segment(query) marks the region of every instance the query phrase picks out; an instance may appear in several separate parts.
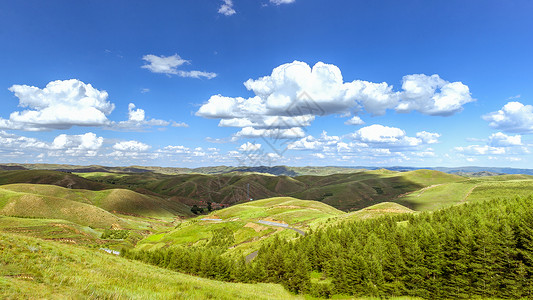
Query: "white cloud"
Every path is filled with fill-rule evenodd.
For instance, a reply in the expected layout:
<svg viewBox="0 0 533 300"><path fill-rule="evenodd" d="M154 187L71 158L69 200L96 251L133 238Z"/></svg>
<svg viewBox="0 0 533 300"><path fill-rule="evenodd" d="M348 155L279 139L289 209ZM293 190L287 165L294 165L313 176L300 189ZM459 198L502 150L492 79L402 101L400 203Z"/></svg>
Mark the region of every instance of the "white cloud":
<svg viewBox="0 0 533 300"><path fill-rule="evenodd" d="M145 120L145 110L138 108L137 109L134 103L129 103L128 108L128 120L126 121L115 122L111 122L107 128L109 129L132 130L140 130L147 127L156 126L168 126L170 123L167 121L155 119Z"/></svg>
<svg viewBox="0 0 533 300"><path fill-rule="evenodd" d="M53 142L49 143L36 139L7 133L4 131L0 131L0 155L3 148L13 155L17 149L20 153L17 158L45 158L45 152L47 157L91 157L96 156L102 147L104 139L91 132L79 135L71 135L61 134L54 138Z"/></svg>
<svg viewBox="0 0 533 300"><path fill-rule="evenodd" d="M233 8L233 4L232 0L223 0L223 4L220 7L218 11L218 13L222 14L226 16L230 16L235 14L236 12Z"/></svg>
<svg viewBox="0 0 533 300"><path fill-rule="evenodd" d="M0 148L7 149L45 149L49 148L49 145L37 139L33 138L25 137L12 134L8 133L4 131L0 130Z"/></svg>
<svg viewBox="0 0 533 300"><path fill-rule="evenodd" d="M277 129L279 128L271 129L256 129L252 127L245 127L235 134L233 136L234 139L243 138L256 138L258 137L274 139L291 139L300 138L305 136L303 129L298 127L283 129Z"/></svg>
<svg viewBox="0 0 533 300"><path fill-rule="evenodd" d="M489 154L494 155L498 155L505 154L507 150L503 147L493 147L486 145L481 146L479 145L468 145L470 146L462 147L455 147L454 150L461 153L468 155L485 155Z"/></svg>
<svg viewBox="0 0 533 300"><path fill-rule="evenodd" d="M489 126L493 128L507 132L526 133L533 133L533 105L525 105L519 102L508 102L502 109L483 116L483 119L489 122Z"/></svg>
<svg viewBox="0 0 533 300"><path fill-rule="evenodd" d="M429 144L438 143L438 138L442 136L441 135L437 133L432 133L424 131L416 133L416 136L421 139L424 143Z"/></svg>
<svg viewBox="0 0 533 300"><path fill-rule="evenodd" d="M145 120L145 111L141 109L135 109L135 104L131 103L129 103L128 108L129 113L128 114L129 118L127 118L131 121L136 122L140 122Z"/></svg>
<svg viewBox="0 0 533 300"><path fill-rule="evenodd" d="M303 62L296 61L274 68L271 74L257 79L249 79L243 85L256 95L249 98L214 95L198 109L196 115L206 118L221 119L218 126L233 127L252 127L253 129L279 127L292 120L292 124L284 127L308 127L316 116L336 114L344 115L354 112L358 113L364 111L373 115L383 115L389 109L405 112L416 110L424 114L445 116L461 111L463 104L473 101L467 86L459 82L450 83L442 79L437 75L429 76L420 74L404 76L403 91L395 92L392 86L384 82L376 83L360 80L345 83L340 70L337 66L320 62L311 67ZM363 121L356 116L346 124L358 124Z"/></svg>
<svg viewBox="0 0 533 300"><path fill-rule="evenodd" d="M319 138L316 138L310 135L289 144L287 149L296 150L315 150L324 151L331 150L328 148L339 144L340 137L336 136L329 136L326 131L323 131Z"/></svg>
<svg viewBox="0 0 533 300"><path fill-rule="evenodd" d="M113 111L115 106L107 100L108 96L107 92L97 90L90 84L86 84L76 79L51 81L45 88L41 89L37 87L25 85L14 85L8 89L19 99L19 106L27 109L22 111L18 111L11 113L9 119L4 119L0 118L0 129L14 129L32 131L37 131L59 129L68 129L74 126L106 126L109 122L107 116Z"/></svg>
<svg viewBox="0 0 533 300"><path fill-rule="evenodd" d="M463 147L455 147L454 149L455 151L465 155L483 156L486 155L519 155L526 154L530 153L528 147L524 146L521 139L521 135L510 136L500 132L490 135L486 145L471 145Z"/></svg>
<svg viewBox="0 0 533 300"><path fill-rule="evenodd" d="M171 125L173 127L183 127L185 128L190 126L187 123L183 122L177 122L173 121Z"/></svg>
<svg viewBox="0 0 533 300"><path fill-rule="evenodd" d="M355 116L345 122L344 124L349 125L362 125L366 123L360 118L361 117Z"/></svg>
<svg viewBox="0 0 533 300"><path fill-rule="evenodd" d="M248 142L241 145L238 150L242 152L249 152L256 151L260 149L262 145L258 143L254 143Z"/></svg>
<svg viewBox="0 0 533 300"><path fill-rule="evenodd" d="M113 149L120 151L131 152L142 152L146 151L152 147L148 145L138 141L130 140L132 141L127 141L119 142L114 145L113 144Z"/></svg>
<svg viewBox="0 0 533 300"><path fill-rule="evenodd" d="M174 153L177 154L190 153L190 148L181 145L175 146L170 145L168 146L167 146L162 149L158 150L158 152Z"/></svg>
<svg viewBox="0 0 533 300"><path fill-rule="evenodd" d="M495 147L521 146L522 145L521 136L522 135L509 136L503 133L500 132L492 134L489 138L488 145Z"/></svg>
<svg viewBox="0 0 533 300"><path fill-rule="evenodd" d="M150 54L148 55L144 55L142 59L146 61L146 64L140 67L149 70L154 73L160 73L170 75L176 75L181 77L198 78L204 78L211 79L216 77L217 73L199 71L195 70L191 71L178 70L178 67L187 64L191 62L182 58L177 54L170 56L158 56Z"/></svg>
<svg viewBox="0 0 533 300"><path fill-rule="evenodd" d="M294 3L296 1L294 0L270 0L270 3L277 5L286 4Z"/></svg>
<svg viewBox="0 0 533 300"><path fill-rule="evenodd" d="M97 137L96 134L90 132L80 135L70 135L62 134L56 137L52 142L51 149L61 149L84 150L97 150L101 148L103 144L104 138L102 137Z"/></svg>
<svg viewBox="0 0 533 300"><path fill-rule="evenodd" d="M105 91L99 91L91 85L76 79L60 80L49 82L45 88L41 89L37 87L25 85L14 85L9 88L19 100L19 106L27 109L11 113L9 119L0 118L0 129L6 129L32 131L65 130L74 126L97 127L103 127L109 129L138 129L153 126L167 126L169 122L155 119L145 120L145 111L141 109L136 109L134 104L130 103L128 109L128 120L118 122L110 121L107 116L114 110L115 105L107 100L109 94Z"/></svg>
<svg viewBox="0 0 533 300"><path fill-rule="evenodd" d="M320 153L314 153L311 155L320 159L324 159L326 156L324 154Z"/></svg>
<svg viewBox="0 0 533 300"><path fill-rule="evenodd" d="M449 82L442 79L437 75L428 76L423 74L408 75L403 77L402 92L400 95L401 100L395 110L401 112L408 112L415 110L428 115L433 115L448 116L463 110L463 105L470 102L475 101L471 96L468 86L460 82Z"/></svg>
<svg viewBox="0 0 533 300"><path fill-rule="evenodd" d="M408 137L402 129L375 124L373 125L361 128L351 135L353 139L360 142L377 146L377 148L404 147L414 147L426 143L422 138Z"/></svg>

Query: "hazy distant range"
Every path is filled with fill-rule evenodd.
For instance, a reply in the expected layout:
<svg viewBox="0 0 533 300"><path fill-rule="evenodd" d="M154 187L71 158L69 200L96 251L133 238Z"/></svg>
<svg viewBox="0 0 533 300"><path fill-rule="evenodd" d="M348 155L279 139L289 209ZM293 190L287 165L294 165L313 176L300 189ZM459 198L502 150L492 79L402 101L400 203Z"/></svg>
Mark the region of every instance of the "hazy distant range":
<svg viewBox="0 0 533 300"><path fill-rule="evenodd" d="M465 176L489 176L507 174L516 174L533 175L533 169L524 169L500 167L479 167L475 166L455 167L418 167L396 166L381 167L371 166L335 166L313 167L267 166L255 166L251 167L243 166L238 167L232 166L221 166L190 168L143 166L116 167L100 166L96 165L86 166L55 164L12 164L0 164L0 170L51 170L86 173L87 172L106 172L135 173L154 172L158 173L175 174L200 173L201 174L220 174L232 172L248 172L263 173L281 176L320 175L325 175L343 173L351 173L366 170L374 170L384 168L393 171L409 171L421 169L427 169Z"/></svg>

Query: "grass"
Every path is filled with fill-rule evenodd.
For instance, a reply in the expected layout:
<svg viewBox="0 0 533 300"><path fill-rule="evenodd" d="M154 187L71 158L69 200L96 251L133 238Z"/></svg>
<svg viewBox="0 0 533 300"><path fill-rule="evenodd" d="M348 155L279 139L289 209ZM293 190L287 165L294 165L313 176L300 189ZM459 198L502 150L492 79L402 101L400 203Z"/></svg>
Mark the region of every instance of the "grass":
<svg viewBox="0 0 533 300"><path fill-rule="evenodd" d="M0 215L60 219L68 220L81 225L103 228L107 228L115 224L126 228L140 220L129 217L127 221L118 215L126 215L134 217L167 218L172 218L178 215L191 215L188 207L180 203L157 197L144 195L128 190L118 189L95 191L76 189L68 189L53 185L35 184L12 184L0 186Z"/></svg>
<svg viewBox="0 0 533 300"><path fill-rule="evenodd" d="M92 250L10 234L0 233L0 298L9 299L31 298L78 299L192 299L288 299L299 298L284 290L280 285L270 284L247 284L219 282L178 273L118 257L96 250Z"/></svg>
<svg viewBox="0 0 533 300"><path fill-rule="evenodd" d="M288 223L291 227L295 227L305 231L313 223L328 218L343 214L343 212L321 202L295 199L288 197L277 197L244 203L213 212L208 216L200 216L194 219L183 222L174 230L160 233L155 237L149 237L140 242L136 248L146 250L167 246L190 245L206 245L212 237L214 231L224 228L230 229L234 236L234 243L228 252L247 254L258 249L262 241L275 235L286 235L290 237L294 237L294 231L272 226L256 223L260 220L265 219ZM223 221L204 221L200 219L207 217L217 217Z"/></svg>
<svg viewBox="0 0 533 300"><path fill-rule="evenodd" d="M8 233L15 233L27 236L40 238L50 240L55 240L69 243L87 245L93 245L98 243L98 239L100 236L100 232L96 231L89 227L85 227L65 220L43 219L26 218L4 217L0 216L0 231Z"/></svg>
<svg viewBox="0 0 533 300"><path fill-rule="evenodd" d="M471 201L479 201L496 198L505 198L519 196L528 196L533 194L533 176L521 175L503 175L499 176L468 178L458 182L452 182L439 184L404 195L394 200L396 202L413 209L421 211L431 211Z"/></svg>

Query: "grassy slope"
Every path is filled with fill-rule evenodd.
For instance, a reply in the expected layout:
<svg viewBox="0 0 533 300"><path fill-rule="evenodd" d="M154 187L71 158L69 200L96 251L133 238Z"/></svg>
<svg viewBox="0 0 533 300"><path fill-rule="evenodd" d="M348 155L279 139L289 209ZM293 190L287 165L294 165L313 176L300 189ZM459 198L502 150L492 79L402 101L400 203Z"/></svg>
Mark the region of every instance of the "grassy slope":
<svg viewBox="0 0 533 300"><path fill-rule="evenodd" d="M285 299L297 298L278 285L270 284L248 284L226 283L191 276L178 273L96 251L10 234L0 233L0 298L57 298L80 299L95 298L132 299Z"/></svg>
<svg viewBox="0 0 533 300"><path fill-rule="evenodd" d="M19 170L15 171L0 171L0 185L19 183L48 184L77 189L100 190L107 188L109 188L109 186L103 183L97 182L83 178L74 174L56 171L40 170Z"/></svg>
<svg viewBox="0 0 533 300"><path fill-rule="evenodd" d="M251 198L262 199L273 197L284 196L320 201L345 211L359 209L382 202L391 200L401 194L418 190L429 185L460 181L466 178L436 171L422 170L407 172L396 172L385 170L370 171L345 174L334 174L326 176L318 176L310 175L293 177L283 176L276 176L253 173L233 173L213 175L193 174L167 175L153 173L124 175L123 174L87 173L82 176L109 184L143 191L148 190L152 192L170 197L176 197L176 201L181 201L189 205L204 203L208 201L230 204L240 203L246 199L248 186Z"/></svg>
<svg viewBox="0 0 533 300"><path fill-rule="evenodd" d="M419 170L407 172L396 172L385 170L377 170L351 174L339 174L321 177L309 176L296 177L295 179L304 182L310 186L304 191L291 195L298 198L313 199L320 200L339 209L346 210L361 209L382 202L391 201L402 194L418 190L425 187L435 184L454 182L460 181L466 179L463 177L430 170Z"/></svg>
<svg viewBox="0 0 533 300"><path fill-rule="evenodd" d="M74 244L93 245L101 242L98 240L100 233L94 230L89 227L83 226L64 220L44 219L24 218L8 217L0 216L0 231L8 233L15 233L27 236L40 238L48 240L54 240Z"/></svg>
<svg viewBox="0 0 533 300"><path fill-rule="evenodd" d="M112 190L96 191L69 189L51 185L25 184L0 185L0 231L20 233L25 235L85 245L106 244L109 248L132 247L147 234L173 226L171 222L176 215L190 215L190 210L182 204L155 197L143 195L127 190ZM131 231L125 240L103 240L99 239L101 232L112 227L125 229ZM1 215L14 217L1 217ZM92 231L89 227L97 229Z"/></svg>
<svg viewBox="0 0 533 300"><path fill-rule="evenodd" d="M533 194L533 176L521 175L501 175L503 176L480 177L465 179L462 181L439 184L407 194L394 201L404 205L419 210L426 210L430 211L470 201L477 201L495 198L504 198L518 196L528 196Z"/></svg>
<svg viewBox="0 0 533 300"><path fill-rule="evenodd" d="M0 198L2 198L3 208L1 206L0 215L10 216L43 218L67 220L85 226L90 226L102 228L108 228L114 224L124 227L126 223L118 217L107 211L93 205L63 198L50 196L41 196L36 194L21 192L16 192L0 188Z"/></svg>
<svg viewBox="0 0 533 300"><path fill-rule="evenodd" d="M139 243L139 249L150 249L167 246L186 245L201 245L207 243L211 238L215 230L222 228L229 228L234 234L235 239L234 248L229 252L241 252L246 254L258 249L261 240L271 237L275 234L286 236L294 236L296 232L278 227L260 224L256 221L267 219L286 223L291 226L305 231L313 223L328 218L343 214L343 212L320 202L295 199L288 197L277 197L268 199L258 200L237 205L211 213L209 216L203 216L181 223L176 229L166 233L162 233L151 236ZM223 221L211 221L199 220L206 217L219 218Z"/></svg>
<svg viewBox="0 0 533 300"><path fill-rule="evenodd" d="M129 190L121 189L115 189L99 191L93 191L77 189L68 189L53 185L33 184L13 184L0 186L0 197L4 201L10 197L19 194L27 194L36 195L43 199L52 197L66 199L77 202L95 206L103 209L109 212L135 215L151 217L172 217L176 215L190 215L190 209L186 206L180 203L167 200L157 197L140 194Z"/></svg>

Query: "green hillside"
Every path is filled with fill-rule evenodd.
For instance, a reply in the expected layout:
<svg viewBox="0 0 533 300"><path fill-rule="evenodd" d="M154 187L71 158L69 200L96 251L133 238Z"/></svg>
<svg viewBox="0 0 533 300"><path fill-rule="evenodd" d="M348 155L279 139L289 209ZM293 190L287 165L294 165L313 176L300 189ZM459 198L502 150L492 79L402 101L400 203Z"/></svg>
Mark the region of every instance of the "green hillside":
<svg viewBox="0 0 533 300"><path fill-rule="evenodd" d="M0 298L7 299L290 299L297 298L284 289L281 285L260 283L256 284L228 283L186 275L118 257L96 250L92 250L10 234L0 233Z"/></svg>
<svg viewBox="0 0 533 300"><path fill-rule="evenodd" d="M284 227L261 224L261 221L273 222L281 224L285 224L289 227L305 232L313 223L343 214L343 212L325 204L315 201L300 200L288 197L278 197L248 202L213 212L206 216L201 216L181 223L172 231L155 234L140 242L137 248L145 250L171 246L203 246L215 243L221 234L228 240L222 244L232 252L237 252L247 254L258 249L262 241L275 235L287 237L298 235L296 231Z"/></svg>
<svg viewBox="0 0 533 300"><path fill-rule="evenodd" d="M464 181L443 183L432 185L413 192L402 195L393 201L417 210L423 210L432 211L441 208L472 201L478 201L499 198L506 198L518 196L528 196L533 194L533 176L523 175L500 175L502 176L479 177L464 179Z"/></svg>
<svg viewBox="0 0 533 300"><path fill-rule="evenodd" d="M430 170L421 170L406 172L396 172L381 169L373 171L357 172L342 174L333 174L325 176L309 175L292 177L284 176L277 176L255 173L242 173L236 172L211 175L193 174L166 175L154 173L130 174L92 173L80 174L88 179L114 186L130 189L146 194L153 193L166 196L190 206L195 205L204 205L208 202L212 202L230 205L245 201L249 192L250 197L254 199L262 199L274 197L290 197L320 201L342 210L347 211L359 209L382 202L389 201L403 194L415 191L430 185L461 181L467 179L463 177Z"/></svg>
<svg viewBox="0 0 533 300"><path fill-rule="evenodd" d="M59 171L39 170L17 170L13 171L0 171L0 185L19 183L46 184L55 185L70 188L77 189L100 190L107 188L109 188L109 186L103 183L97 182L83 178L74 174Z"/></svg>
<svg viewBox="0 0 533 300"><path fill-rule="evenodd" d="M62 198L96 206L110 212L121 214L133 215L149 217L171 217L177 215L191 215L190 208L181 203L169 201L162 198L140 194L127 189L114 189L99 191L94 191L78 189L68 189L53 185L35 184L12 184L0 186L0 198L3 193L11 192L31 194L46 197Z"/></svg>
<svg viewBox="0 0 533 300"><path fill-rule="evenodd" d="M151 233L173 225L174 218L192 215L189 208L181 203L156 197L139 194L129 190L116 189L99 191L63 188L58 186L39 184L11 184L0 186L0 231L19 233L25 235L77 244L91 245L106 244L110 248L132 247L145 236Z"/></svg>

